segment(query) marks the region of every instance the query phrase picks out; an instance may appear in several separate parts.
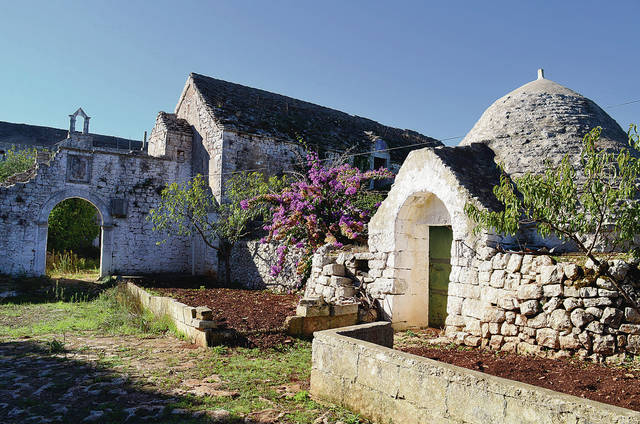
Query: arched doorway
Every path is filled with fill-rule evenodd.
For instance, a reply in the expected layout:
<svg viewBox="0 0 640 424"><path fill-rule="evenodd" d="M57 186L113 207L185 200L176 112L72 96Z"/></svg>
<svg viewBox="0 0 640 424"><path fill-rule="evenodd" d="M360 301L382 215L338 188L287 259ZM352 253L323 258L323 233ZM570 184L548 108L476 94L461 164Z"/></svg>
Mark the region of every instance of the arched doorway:
<svg viewBox="0 0 640 424"><path fill-rule="evenodd" d="M399 211L395 225L395 243L398 262L402 268L400 277L404 280L405 292L396 304L405 310L398 314L402 321L397 327L443 327L446 316L447 295L450 270L451 246L453 237L450 214L442 201L432 193L420 192L409 196Z"/></svg>
<svg viewBox="0 0 640 424"><path fill-rule="evenodd" d="M102 199L85 189L78 188L59 191L50 197L43 206L40 213L38 223L38 232L36 242L35 270L38 274L42 275L46 274L46 262L48 231L48 222L51 212L55 206L68 199L76 198L81 199L90 203L97 209L100 222L100 251L99 255L100 265L99 277L111 274L112 270L112 254L113 250L112 241L113 237L112 235L113 227L112 218L106 203Z"/></svg>
<svg viewBox="0 0 640 424"><path fill-rule="evenodd" d="M99 212L93 204L81 198L69 198L57 204L51 211L48 221L47 248L47 261L46 268L48 276L58 276L62 274L81 274L81 279L94 278L99 271L100 255L100 228L102 221Z"/></svg>

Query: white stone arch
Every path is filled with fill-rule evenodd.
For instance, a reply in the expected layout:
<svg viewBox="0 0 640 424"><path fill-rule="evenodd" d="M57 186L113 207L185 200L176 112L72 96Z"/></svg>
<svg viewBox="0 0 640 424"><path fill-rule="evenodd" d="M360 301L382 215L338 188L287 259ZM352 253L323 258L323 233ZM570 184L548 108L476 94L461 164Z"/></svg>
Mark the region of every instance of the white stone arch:
<svg viewBox="0 0 640 424"><path fill-rule="evenodd" d="M369 224L369 247L371 251L389 253L385 271L386 277L376 280L384 282L382 305L386 318L391 320L395 328L420 327L428 325L428 274L428 263L417 263L416 259L420 255L414 255L412 251L428 248L428 227L444 225L451 227L453 234L451 253L451 262L456 265L463 253L459 246L467 243L473 244L472 226L464 211L465 204L471 197L454 174L441 160L432 149L422 149L411 152L402 166L388 195ZM427 252L422 252L422 257L426 256Z"/></svg>
<svg viewBox="0 0 640 424"><path fill-rule="evenodd" d="M51 212L55 206L66 199L77 198L90 202L98 210L101 220L100 268L100 277L110 274L112 270L113 236L113 220L107 203L101 198L85 188L77 187L79 188L70 188L56 192L45 202L40 210L38 217L38 231L36 240L35 263L35 272L39 275L44 275L46 272L46 255L48 231L48 219Z"/></svg>

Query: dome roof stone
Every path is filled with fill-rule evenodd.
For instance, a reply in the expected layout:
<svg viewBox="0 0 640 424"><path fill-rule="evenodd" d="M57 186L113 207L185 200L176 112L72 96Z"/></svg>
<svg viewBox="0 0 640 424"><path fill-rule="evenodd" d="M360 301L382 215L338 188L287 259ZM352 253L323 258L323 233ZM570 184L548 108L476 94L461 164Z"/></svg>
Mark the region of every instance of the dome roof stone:
<svg viewBox="0 0 640 424"><path fill-rule="evenodd" d="M600 147L616 150L628 146L628 138L617 122L593 101L572 90L544 77L543 70L539 70L537 79L516 89L497 100L488 108L460 144L484 143L494 151L496 162L502 164L507 173L518 176L527 172L538 173L543 171L547 159L553 165L557 165L565 154L569 154L574 164L578 162L584 135L595 126L602 126L602 133L599 143Z"/></svg>

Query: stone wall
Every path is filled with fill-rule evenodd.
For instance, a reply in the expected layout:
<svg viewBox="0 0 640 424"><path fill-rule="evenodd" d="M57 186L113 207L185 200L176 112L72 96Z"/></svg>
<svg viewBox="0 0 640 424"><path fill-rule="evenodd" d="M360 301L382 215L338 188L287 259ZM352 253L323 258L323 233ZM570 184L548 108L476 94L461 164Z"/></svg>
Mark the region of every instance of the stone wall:
<svg viewBox="0 0 640 424"><path fill-rule="evenodd" d="M572 354L600 359L628 352L634 354L640 353L640 316L627 304L611 282L594 276L593 266L582 266L569 262L556 263L551 257L501 253L496 253L483 260L476 258L469 267L453 266L450 278L446 334L469 346L488 346L492 349L522 353L548 354L552 356ZM621 278L626 278L630 266L620 260L610 262L613 272ZM637 299L637 284L629 276L624 283L625 290Z"/></svg>
<svg viewBox="0 0 640 424"><path fill-rule="evenodd" d="M347 407L376 422L401 424L428 423L484 424L531 423L571 423L616 424L640 422L640 413L630 410L576 397L490 375L390 349L393 342L391 325L387 323L374 323L314 333L310 390L313 396Z"/></svg>
<svg viewBox="0 0 640 424"><path fill-rule="evenodd" d="M383 269L386 263L387 253L372 253L367 251L347 250L337 250L328 245L324 245L313 255L311 275L306 284L305 291L305 298L321 297L327 302L333 304L342 303L346 300L354 299L358 290L368 291L374 298L382 299L381 295L382 288L389 282L383 276Z"/></svg>
<svg viewBox="0 0 640 424"><path fill-rule="evenodd" d="M76 197L88 200L98 209L101 217L102 237L101 274L123 273L178 272L190 271L189 240L182 237L169 237L165 243L158 245L164 236L151 230L152 224L146 219L149 211L160 199L159 192L166 183L172 181L183 181L190 177L190 164L152 157L142 153L124 153L119 150L87 148L83 143L88 140L66 140L50 162L38 162L35 176L24 182L18 182L6 187L0 187L0 242L0 273L37 275L44 274L48 215L55 205L67 198Z"/></svg>
<svg viewBox="0 0 640 424"><path fill-rule="evenodd" d="M275 276L271 276L271 267L277 264L278 256L276 252L278 245L270 243L262 243L258 240L245 240L237 242L231 251L231 265L232 281L237 281L244 287L252 289L261 289L268 288L277 291L284 291L297 288L301 277L296 273L297 263L302 254L292 247L286 257L282 272Z"/></svg>

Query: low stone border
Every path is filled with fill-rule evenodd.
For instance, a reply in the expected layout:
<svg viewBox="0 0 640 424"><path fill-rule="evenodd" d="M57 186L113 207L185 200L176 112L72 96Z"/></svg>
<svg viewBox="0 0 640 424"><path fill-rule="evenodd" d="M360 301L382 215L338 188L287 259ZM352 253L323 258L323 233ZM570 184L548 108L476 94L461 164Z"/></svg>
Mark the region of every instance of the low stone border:
<svg viewBox="0 0 640 424"><path fill-rule="evenodd" d="M342 405L380 423L479 423L582 423L623 424L640 423L640 413L634 411L581 398L451 365L391 349L393 342L393 331L390 323L377 322L314 333L311 380L311 393L316 397Z"/></svg>
<svg viewBox="0 0 640 424"><path fill-rule="evenodd" d="M358 323L358 314L359 306L357 303L339 304L326 304L322 298L304 298L300 300L296 310L296 315L287 317L284 325L288 334L294 336L301 336L310 337L317 331L354 325Z"/></svg>
<svg viewBox="0 0 640 424"><path fill-rule="evenodd" d="M217 326L216 322L211 320L212 316L212 312L209 308L203 307L191 307L175 300L169 297L152 295L142 288L130 282L126 282L126 287L129 292L140 301L143 307L149 310L158 317L167 316L173 321L176 326L178 331L185 335L191 342L203 347L212 346L220 336L216 330Z"/></svg>

